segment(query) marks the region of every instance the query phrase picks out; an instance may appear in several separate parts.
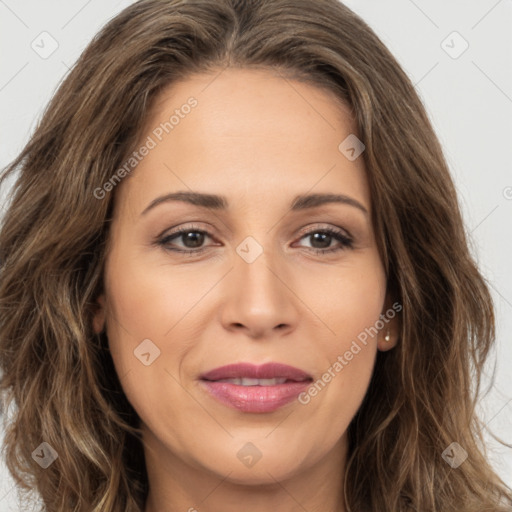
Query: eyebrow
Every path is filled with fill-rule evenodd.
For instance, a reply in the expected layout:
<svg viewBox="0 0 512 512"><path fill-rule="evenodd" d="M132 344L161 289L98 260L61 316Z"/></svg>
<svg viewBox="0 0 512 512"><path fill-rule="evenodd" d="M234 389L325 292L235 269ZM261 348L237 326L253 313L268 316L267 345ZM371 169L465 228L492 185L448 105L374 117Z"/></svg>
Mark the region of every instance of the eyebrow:
<svg viewBox="0 0 512 512"><path fill-rule="evenodd" d="M158 197L151 202L143 211L140 215L144 215L149 211L162 203L178 201L179 202L185 202L197 206L217 210L226 210L229 204L227 198L222 196L191 191L179 191ZM300 211L320 206L331 203L345 204L359 209L368 215L367 209L358 201L352 197L340 194L316 193L312 194L299 195L294 198L291 204L291 211Z"/></svg>

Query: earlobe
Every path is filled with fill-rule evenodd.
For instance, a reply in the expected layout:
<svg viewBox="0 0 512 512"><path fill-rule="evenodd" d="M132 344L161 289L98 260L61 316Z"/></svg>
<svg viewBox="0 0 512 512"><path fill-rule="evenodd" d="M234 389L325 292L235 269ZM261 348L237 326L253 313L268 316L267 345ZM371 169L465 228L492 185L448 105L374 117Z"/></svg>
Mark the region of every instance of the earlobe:
<svg viewBox="0 0 512 512"><path fill-rule="evenodd" d="M378 350L383 351L387 351L395 347L398 341L398 337L395 329L393 329L393 326L388 325L383 329L379 335L377 343Z"/></svg>
<svg viewBox="0 0 512 512"><path fill-rule="evenodd" d="M105 326L105 295L100 295L97 300L97 304L93 319L93 329L96 334L100 334L103 330Z"/></svg>
<svg viewBox="0 0 512 512"><path fill-rule="evenodd" d="M392 295L388 293L385 300L384 307L385 310L382 315L386 318L386 324L378 334L377 345L378 350L385 352L397 346L401 323L399 313L402 309L401 306L397 307L398 303L396 302L392 303Z"/></svg>

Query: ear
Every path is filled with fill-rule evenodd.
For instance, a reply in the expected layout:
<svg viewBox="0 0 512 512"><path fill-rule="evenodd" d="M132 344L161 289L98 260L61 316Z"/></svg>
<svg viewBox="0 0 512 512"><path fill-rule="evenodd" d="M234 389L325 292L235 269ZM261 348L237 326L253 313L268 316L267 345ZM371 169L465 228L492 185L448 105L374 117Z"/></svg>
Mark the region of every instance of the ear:
<svg viewBox="0 0 512 512"><path fill-rule="evenodd" d="M401 304L397 301L393 301L391 294L387 293L381 318L384 325L378 334L377 345L379 351L387 351L393 348L397 345L400 331L401 331L401 312L403 308Z"/></svg>
<svg viewBox="0 0 512 512"><path fill-rule="evenodd" d="M96 334L100 334L103 330L105 326L105 316L106 318L105 305L106 303L104 293L98 297L97 302L96 310L93 317L93 328Z"/></svg>

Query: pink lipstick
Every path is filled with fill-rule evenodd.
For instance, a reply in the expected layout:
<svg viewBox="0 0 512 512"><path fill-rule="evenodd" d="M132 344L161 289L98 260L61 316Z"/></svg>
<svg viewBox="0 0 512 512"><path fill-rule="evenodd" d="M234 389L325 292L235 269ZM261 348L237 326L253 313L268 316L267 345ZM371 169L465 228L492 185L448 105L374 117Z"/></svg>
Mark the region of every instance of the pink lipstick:
<svg viewBox="0 0 512 512"><path fill-rule="evenodd" d="M201 375L200 379L206 391L213 397L225 405L249 413L262 413L274 411L294 400L297 396L309 386L312 380L311 376L302 370L280 363L269 363L259 366L248 363L238 363L217 368Z"/></svg>

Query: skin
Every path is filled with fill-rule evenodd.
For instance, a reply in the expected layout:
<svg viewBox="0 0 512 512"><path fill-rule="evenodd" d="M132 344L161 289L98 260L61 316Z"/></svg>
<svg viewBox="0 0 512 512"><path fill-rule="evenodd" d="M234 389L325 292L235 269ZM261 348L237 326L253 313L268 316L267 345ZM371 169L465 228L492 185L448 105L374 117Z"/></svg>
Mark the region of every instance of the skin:
<svg viewBox="0 0 512 512"><path fill-rule="evenodd" d="M339 143L356 130L349 108L343 106L331 92L263 70L228 69L220 73L196 75L163 91L152 109L142 142L193 95L199 103L140 162L134 172L117 187L110 248L105 267L105 286L94 321L96 333L106 328L113 360L126 395L141 419L150 489L145 512L205 511L212 512L239 512L241 503L248 512L291 512L300 509L345 512L342 487L347 449L346 432L367 391L377 350L390 350L397 339L396 318L368 342L307 405L296 400L272 413L246 413L226 407L204 391L198 379L201 373L234 362L281 362L307 371L316 382L363 331L376 323L393 302L386 294L386 276L379 256L370 219L371 199L362 156L351 162L338 149ZM230 207L224 212L180 202L164 202L141 214L156 197L181 190L225 195ZM295 213L289 209L294 196L308 193L334 193L347 195L361 203L368 213L348 204L331 203ZM209 232L197 246L182 235L167 242L167 249L153 241L180 227ZM133 353L143 339L151 339L161 354L147 367ZM248 264L235 250L250 235L264 250L256 260ZM331 226L354 239L350 249L335 239L320 242L310 235ZM248 468L236 455L250 441L261 453L260 461ZM194 257L169 250L208 247ZM336 252L315 255L313 248L342 248ZM383 339L389 326L390 340Z"/></svg>

